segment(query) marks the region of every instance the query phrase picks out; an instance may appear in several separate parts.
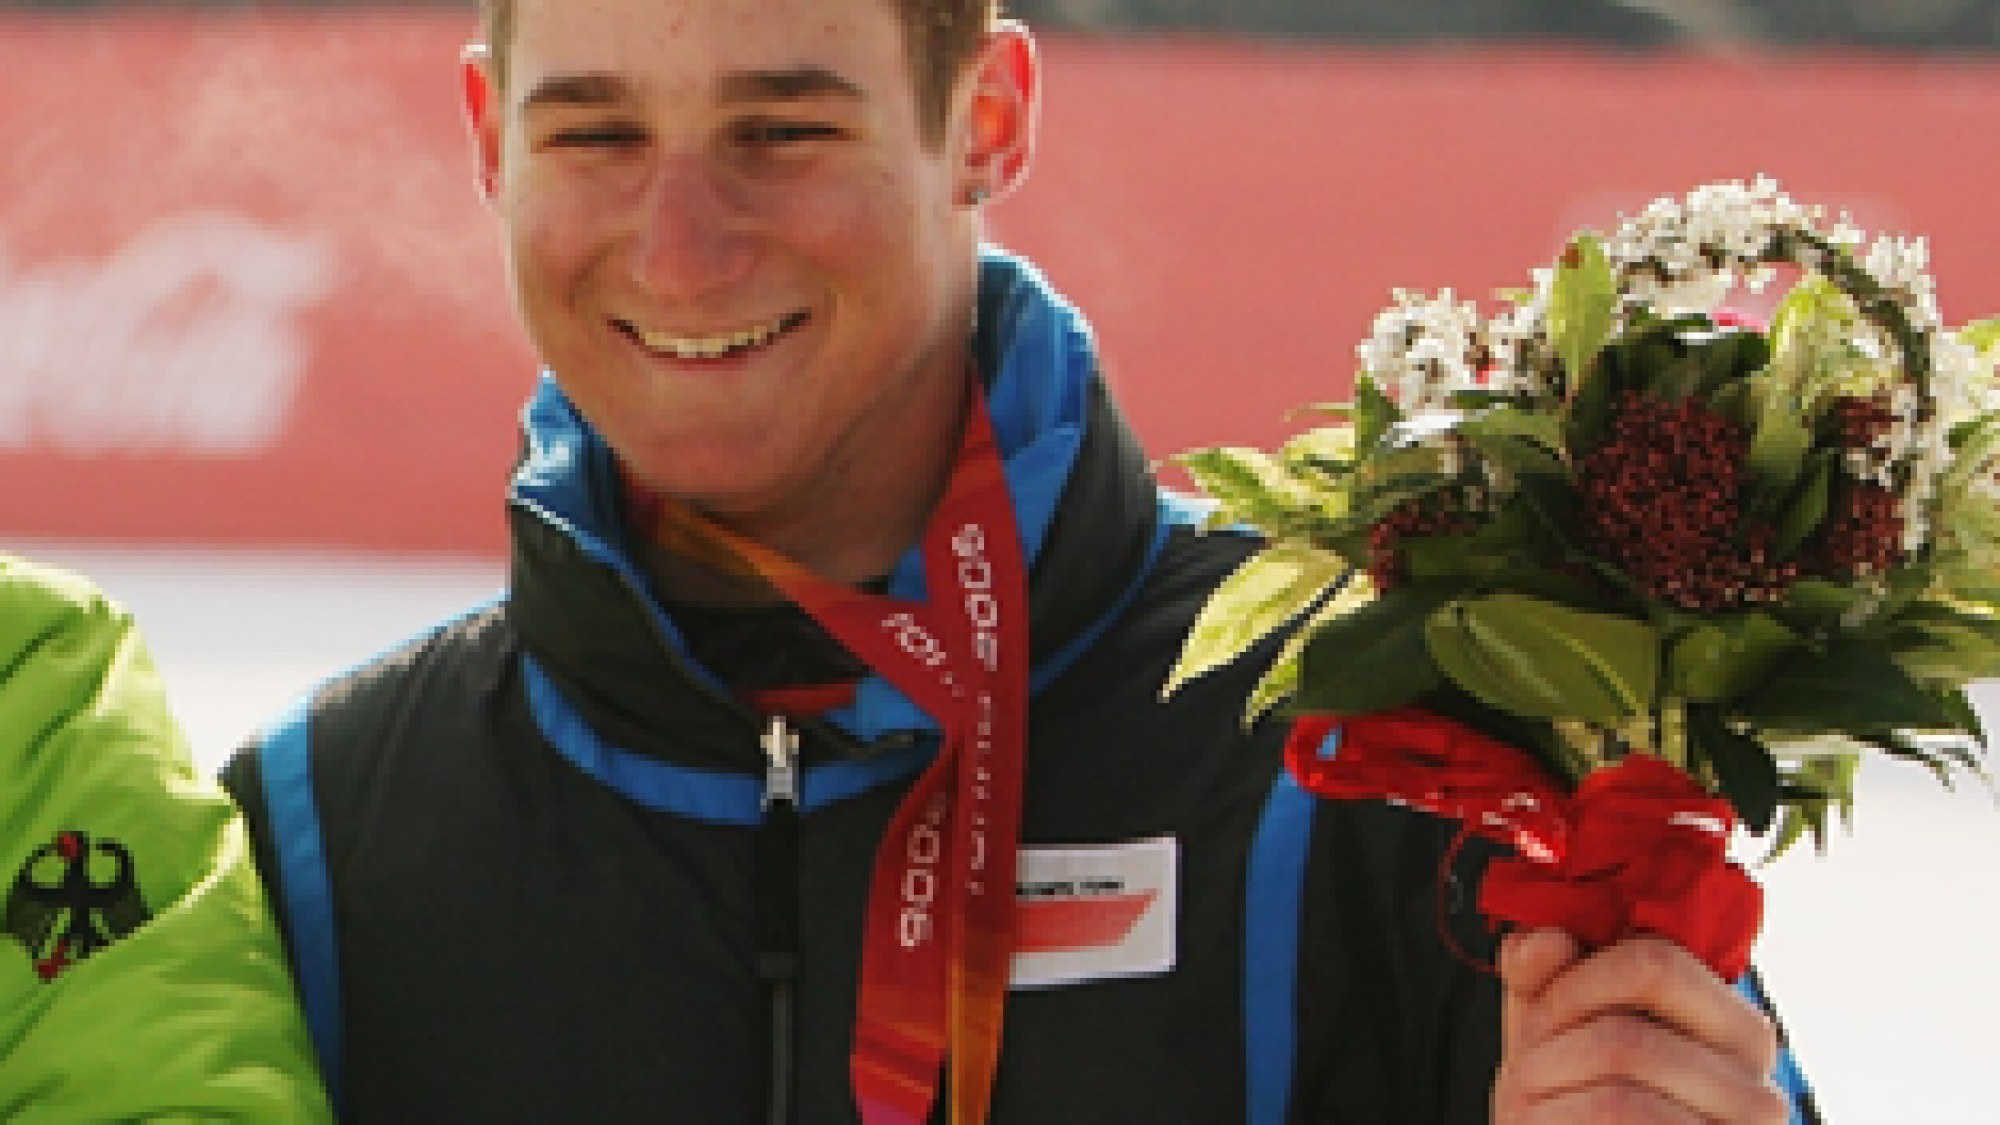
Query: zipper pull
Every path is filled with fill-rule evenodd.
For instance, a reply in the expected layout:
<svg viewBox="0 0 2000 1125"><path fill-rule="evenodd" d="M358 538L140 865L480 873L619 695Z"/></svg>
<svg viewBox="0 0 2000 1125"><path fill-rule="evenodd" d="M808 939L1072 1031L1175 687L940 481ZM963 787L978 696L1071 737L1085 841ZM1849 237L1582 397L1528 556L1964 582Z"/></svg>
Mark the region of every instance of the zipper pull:
<svg viewBox="0 0 2000 1125"><path fill-rule="evenodd" d="M767 759L766 783L761 808L768 810L775 802L782 802L796 809L798 801L797 755L799 742L796 732L792 731L783 716L772 715L760 742Z"/></svg>
<svg viewBox="0 0 2000 1125"><path fill-rule="evenodd" d="M798 737L781 715L772 715L760 742L768 762L762 804L764 823L756 830L754 860L755 929L758 948L757 971L767 990L769 1042L767 1120L771 1125L792 1125L796 1083L794 1031L796 1008L795 983L799 944L798 885L799 812L798 807Z"/></svg>

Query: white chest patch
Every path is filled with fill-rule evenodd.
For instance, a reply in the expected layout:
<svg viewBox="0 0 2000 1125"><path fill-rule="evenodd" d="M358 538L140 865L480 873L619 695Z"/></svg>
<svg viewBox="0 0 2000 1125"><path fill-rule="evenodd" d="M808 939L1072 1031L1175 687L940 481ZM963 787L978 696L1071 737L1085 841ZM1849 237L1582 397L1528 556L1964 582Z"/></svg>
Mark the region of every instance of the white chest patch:
<svg viewBox="0 0 2000 1125"><path fill-rule="evenodd" d="M1092 980L1163 973L1174 968L1176 952L1178 841L1170 836L1117 844L1065 848L1025 847L1019 852L1015 920L1016 936L1011 975L1012 987L1029 988L1079 983Z"/></svg>

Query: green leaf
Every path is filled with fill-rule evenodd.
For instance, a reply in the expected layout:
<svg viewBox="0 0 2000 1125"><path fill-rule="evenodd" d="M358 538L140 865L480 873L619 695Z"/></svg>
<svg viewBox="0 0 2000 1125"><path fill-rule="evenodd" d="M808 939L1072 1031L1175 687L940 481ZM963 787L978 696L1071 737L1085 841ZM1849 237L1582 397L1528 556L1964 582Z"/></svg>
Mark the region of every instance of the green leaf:
<svg viewBox="0 0 2000 1125"><path fill-rule="evenodd" d="M1516 481L1520 510L1532 518L1543 540L1560 546L1565 552L1581 555L1570 536L1578 526L1577 513L1580 503L1580 497L1572 481L1567 478L1533 473Z"/></svg>
<svg viewBox="0 0 2000 1125"><path fill-rule="evenodd" d="M1778 660L1804 643L1799 635L1766 613L1757 612L1708 621L1692 629L1675 640L1669 649L1666 694L1683 696L1697 702L1730 700L1750 689L1770 672Z"/></svg>
<svg viewBox="0 0 2000 1125"><path fill-rule="evenodd" d="M1520 392L1480 389L1461 389L1450 392L1447 402L1454 409L1464 411L1473 411L1498 406L1510 406L1520 400Z"/></svg>
<svg viewBox="0 0 2000 1125"><path fill-rule="evenodd" d="M1385 446L1375 454L1366 468L1368 482L1392 486L1399 481L1409 482L1427 479L1448 480L1448 476L1442 471L1445 452L1439 445L1417 444ZM1394 442L1393 432L1387 440Z"/></svg>
<svg viewBox="0 0 2000 1125"><path fill-rule="evenodd" d="M1581 378L1572 380L1570 396L1562 411L1564 442L1572 458L1587 454L1601 442L1622 396L1639 385L1643 366L1632 358L1640 344L1649 338L1645 333L1629 332L1602 349L1593 368Z"/></svg>
<svg viewBox="0 0 2000 1125"><path fill-rule="evenodd" d="M1953 429L1950 444L1955 456L1939 483L1940 492L1949 500L1958 498L1981 474L1992 471L1991 461L2000 450L2000 411L1970 418ZM1985 502L1979 502L1978 507L1990 507Z"/></svg>
<svg viewBox="0 0 2000 1125"><path fill-rule="evenodd" d="M1859 317L1851 301L1836 282L1820 273L1808 273L1792 288L1774 311L1768 333L1774 349L1769 366L1772 376L1767 385L1773 397L1789 397L1802 392L1812 383L1824 384L1833 376L1856 362L1850 342Z"/></svg>
<svg viewBox="0 0 2000 1125"><path fill-rule="evenodd" d="M1425 634L1433 658L1448 677L1469 693L1497 709L1536 718L1573 718L1609 724L1650 711L1659 675L1658 642L1649 625L1628 618L1573 609L1519 594L1500 593L1447 605L1433 615Z"/></svg>
<svg viewBox="0 0 2000 1125"><path fill-rule="evenodd" d="M1969 502L1952 496L1934 526L1960 553L1960 562L1952 569L1953 585L1966 600L2000 601L1987 595L1967 592L1994 590L1993 576L2000 573L2000 512L1982 500Z"/></svg>
<svg viewBox="0 0 2000 1125"><path fill-rule="evenodd" d="M1708 372L1700 357L1692 354L1676 354L1659 362L1651 374L1648 390L1651 396L1665 402L1672 402L1701 396Z"/></svg>
<svg viewBox="0 0 2000 1125"><path fill-rule="evenodd" d="M1356 376L1354 382L1354 448L1358 456L1365 460L1373 454L1383 438L1403 417L1400 408L1382 392L1371 377L1362 374Z"/></svg>
<svg viewBox="0 0 2000 1125"><path fill-rule="evenodd" d="M1929 749L1902 733L1890 731L1859 738L1861 742L1896 758L1925 766L1945 789L1953 789L1955 779L1951 761L1947 755Z"/></svg>
<svg viewBox="0 0 2000 1125"><path fill-rule="evenodd" d="M1279 452L1284 463L1309 463L1322 466L1337 465L1343 473L1350 469L1355 456L1355 433L1351 428L1343 426L1310 428L1288 439Z"/></svg>
<svg viewBox="0 0 2000 1125"><path fill-rule="evenodd" d="M1752 832L1762 835L1772 827L1780 799L1781 781L1778 766L1769 750L1756 738L1731 729L1717 708L1700 706L1687 709L1687 730L1690 748L1712 768L1722 795L1728 799L1743 822Z"/></svg>
<svg viewBox="0 0 2000 1125"><path fill-rule="evenodd" d="M1467 436L1481 456L1516 478L1533 475L1561 477L1566 475L1566 468L1556 455L1538 442L1519 436L1494 434L1490 435Z"/></svg>
<svg viewBox="0 0 2000 1125"><path fill-rule="evenodd" d="M1346 523L1365 530L1379 521L1400 505L1437 491L1450 483L1451 478L1435 473L1413 473L1372 481L1355 490L1350 511L1345 516Z"/></svg>
<svg viewBox="0 0 2000 1125"><path fill-rule="evenodd" d="M1947 602L1925 599L1912 601L1893 622L1897 628L1946 629L1958 631L1988 644L2000 645L2000 617L1990 613L1975 612Z"/></svg>
<svg viewBox="0 0 2000 1125"><path fill-rule="evenodd" d="M1809 629L1836 623L1862 599L1861 591L1818 579L1802 579L1791 585L1779 610L1794 627Z"/></svg>
<svg viewBox="0 0 2000 1125"><path fill-rule="evenodd" d="M1247 559L1211 594L1193 626L1162 693L1169 694L1196 677L1230 663L1259 640L1302 613L1349 570L1347 562L1337 555L1297 542L1277 542Z"/></svg>
<svg viewBox="0 0 2000 1125"><path fill-rule="evenodd" d="M1243 720L1246 727L1250 726L1283 700L1295 694L1300 671L1300 660L1298 652L1289 650L1276 660L1254 688L1246 704Z"/></svg>
<svg viewBox="0 0 2000 1125"><path fill-rule="evenodd" d="M1740 380L1766 367L1770 362L1772 351L1768 339L1760 332L1737 329L1724 329L1718 331L1684 334L1682 340L1691 347L1691 354L1698 359L1702 370L1702 382L1691 392L1694 397L1705 398L1723 385Z"/></svg>
<svg viewBox="0 0 2000 1125"><path fill-rule="evenodd" d="M2000 316L1962 326L1956 333L1960 341L1983 353L1991 352L2000 347Z"/></svg>
<svg viewBox="0 0 2000 1125"><path fill-rule="evenodd" d="M1735 329L1717 329L1706 316L1691 316L1666 322L1650 332L1632 354L1648 395L1668 403L1688 398L1705 399L1719 388L1737 381L1767 365L1770 349L1761 333Z"/></svg>
<svg viewBox="0 0 2000 1125"><path fill-rule="evenodd" d="M1760 862L1766 865L1784 854L1810 831L1817 850L1824 855L1825 846L1827 810L1825 800L1811 799L1795 802L1782 810L1774 839Z"/></svg>
<svg viewBox="0 0 2000 1125"><path fill-rule="evenodd" d="M1542 569L1515 549L1499 546L1480 529L1479 533L1455 535L1409 536L1398 541L1397 548L1402 554L1411 580L1422 583L1451 581L1463 590L1474 591L1482 588L1516 589L1519 581L1535 581ZM1573 581L1559 587L1570 591L1577 586Z"/></svg>
<svg viewBox="0 0 2000 1125"><path fill-rule="evenodd" d="M1943 695L1941 705L1948 716L1950 728L1964 732L1982 747L1990 744L1985 732L1982 719L1964 690L1952 690Z"/></svg>
<svg viewBox="0 0 2000 1125"><path fill-rule="evenodd" d="M1777 524L1773 546L1780 557L1791 556L1824 521L1828 510L1835 471L1833 461L1826 457L1813 457L1802 481L1794 491Z"/></svg>
<svg viewBox="0 0 2000 1125"><path fill-rule="evenodd" d="M1934 589L1935 558L1926 554L1907 561L1901 566L1886 573L1883 580L1887 590L1879 607L1871 616L1871 620L1879 624L1891 624L1903 618L1910 607L1920 601Z"/></svg>
<svg viewBox="0 0 2000 1125"><path fill-rule="evenodd" d="M1972 585L1961 585L1953 590L1954 595L1965 602L1984 606L1990 609L2000 610L2000 586Z"/></svg>
<svg viewBox="0 0 2000 1125"><path fill-rule="evenodd" d="M2000 677L2000 620L1989 615L1964 612L1936 602L1916 602L1897 615L1886 640L1898 663L1920 680L1957 686L1973 680Z"/></svg>
<svg viewBox="0 0 2000 1125"><path fill-rule="evenodd" d="M1769 328L1772 338L1781 348L1799 334L1816 324L1829 323L1836 326L1851 326L1859 320L1850 301L1835 281L1817 273L1808 273L1800 277L1773 311Z"/></svg>
<svg viewBox="0 0 2000 1125"><path fill-rule="evenodd" d="M1511 562L1508 557L1487 552L1471 535L1433 535L1429 536L1408 536L1398 541L1396 549L1402 553L1411 580L1421 583L1448 580L1462 580L1474 582L1504 570Z"/></svg>
<svg viewBox="0 0 2000 1125"><path fill-rule="evenodd" d="M1560 420L1553 414L1510 407L1494 407L1470 415L1460 424L1459 431L1472 439L1505 437L1527 439L1551 454L1561 454L1563 447L1563 436Z"/></svg>
<svg viewBox="0 0 2000 1125"><path fill-rule="evenodd" d="M1317 607L1299 627L1291 631L1270 670L1251 693L1245 712L1246 726L1295 694L1300 679L1304 648L1322 627L1373 601L1379 595L1365 574L1358 571Z"/></svg>
<svg viewBox="0 0 2000 1125"><path fill-rule="evenodd" d="M1740 380L1726 383L1708 392L1705 398L1706 404L1712 409L1744 426L1747 430L1756 416L1758 397L1754 392L1754 380Z"/></svg>
<svg viewBox="0 0 2000 1125"><path fill-rule="evenodd" d="M1746 462L1747 466L1769 487L1781 490L1789 489L1799 476L1813 437L1809 419L1798 403L1783 395L1769 394L1757 420Z"/></svg>
<svg viewBox="0 0 2000 1125"><path fill-rule="evenodd" d="M1738 700L1733 713L1764 728L1810 732L1834 731L1872 732L1903 728L1935 729L1947 719L1936 699L1911 677L1879 644L1856 638L1840 638L1818 651L1795 652L1759 686Z"/></svg>
<svg viewBox="0 0 2000 1125"><path fill-rule="evenodd" d="M1854 783L1860 761L1858 753L1842 753L1812 757L1784 775L1789 805L1781 815L1777 834L1763 860L1767 863L1779 857L1810 830L1816 849L1823 853L1825 849L1829 810L1838 810L1844 823L1851 819Z"/></svg>
<svg viewBox="0 0 2000 1125"><path fill-rule="evenodd" d="M1552 776L1566 782L1571 789L1602 763L1569 745L1550 721L1523 717L1488 706L1448 681L1417 700L1417 707L1441 717L1453 720L1498 741L1530 753Z"/></svg>
<svg viewBox="0 0 2000 1125"><path fill-rule="evenodd" d="M1185 468L1200 489L1215 500L1237 520L1249 519L1253 514L1298 507L1302 499L1286 468L1268 453L1254 448L1216 447L1190 451L1176 456L1175 461Z"/></svg>
<svg viewBox="0 0 2000 1125"><path fill-rule="evenodd" d="M1451 596L1449 592L1413 585L1398 587L1315 628L1303 650L1294 708L1302 712L1361 713L1394 708L1407 703L1440 683L1439 671L1423 646L1424 621Z"/></svg>
<svg viewBox="0 0 2000 1125"><path fill-rule="evenodd" d="M1556 352L1574 384L1586 381L1592 361L1614 333L1619 297L1614 274L1597 237L1587 232L1573 239L1555 270L1548 314L1549 334Z"/></svg>
<svg viewBox="0 0 2000 1125"><path fill-rule="evenodd" d="M1475 639L1463 622L1463 606L1450 604L1434 614L1423 634L1427 654L1449 683L1484 706L1508 715L1544 720L1549 718L1547 696L1519 691L1510 670L1501 658L1485 650Z"/></svg>

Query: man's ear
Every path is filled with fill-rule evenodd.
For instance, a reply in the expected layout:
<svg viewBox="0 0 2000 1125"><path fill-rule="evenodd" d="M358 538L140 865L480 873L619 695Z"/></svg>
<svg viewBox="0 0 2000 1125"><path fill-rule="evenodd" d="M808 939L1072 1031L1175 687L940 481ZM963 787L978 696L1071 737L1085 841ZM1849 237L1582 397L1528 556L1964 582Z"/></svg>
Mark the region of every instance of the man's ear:
<svg viewBox="0 0 2000 1125"><path fill-rule="evenodd" d="M1013 189L1026 175L1034 151L1039 103L1039 64L1035 43L1025 24L1006 19L989 33L972 69L970 98L965 122L963 172L966 179L962 197L973 200L993 199Z"/></svg>
<svg viewBox="0 0 2000 1125"><path fill-rule="evenodd" d="M460 59L464 117L475 155L478 187L483 198L491 202L496 195L501 162L501 94L493 76L490 52L484 44L473 43L465 46Z"/></svg>

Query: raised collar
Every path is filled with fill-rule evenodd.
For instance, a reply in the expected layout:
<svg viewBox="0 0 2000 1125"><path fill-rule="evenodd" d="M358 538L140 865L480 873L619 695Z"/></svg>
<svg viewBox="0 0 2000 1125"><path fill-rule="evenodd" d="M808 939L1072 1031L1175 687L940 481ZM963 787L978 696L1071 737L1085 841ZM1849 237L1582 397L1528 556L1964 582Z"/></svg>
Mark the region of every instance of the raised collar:
<svg viewBox="0 0 2000 1125"><path fill-rule="evenodd" d="M636 750L699 764L742 765L755 747L756 717L685 653L673 621L654 599L625 539L611 453L546 373L524 414L524 447L510 498L513 539L511 612L530 656L591 728ZM1030 567L1031 643L1042 682L1138 577L1154 541L1158 502L1145 458L1108 400L1088 325L1027 262L990 250L981 259L978 359L989 376L989 402ZM832 714L825 734L857 753L935 728L933 723L888 683L874 677L864 682L853 707ZM891 594L920 599L924 590L919 553L912 548L891 576ZM656 732L671 730L676 741L663 747Z"/></svg>

